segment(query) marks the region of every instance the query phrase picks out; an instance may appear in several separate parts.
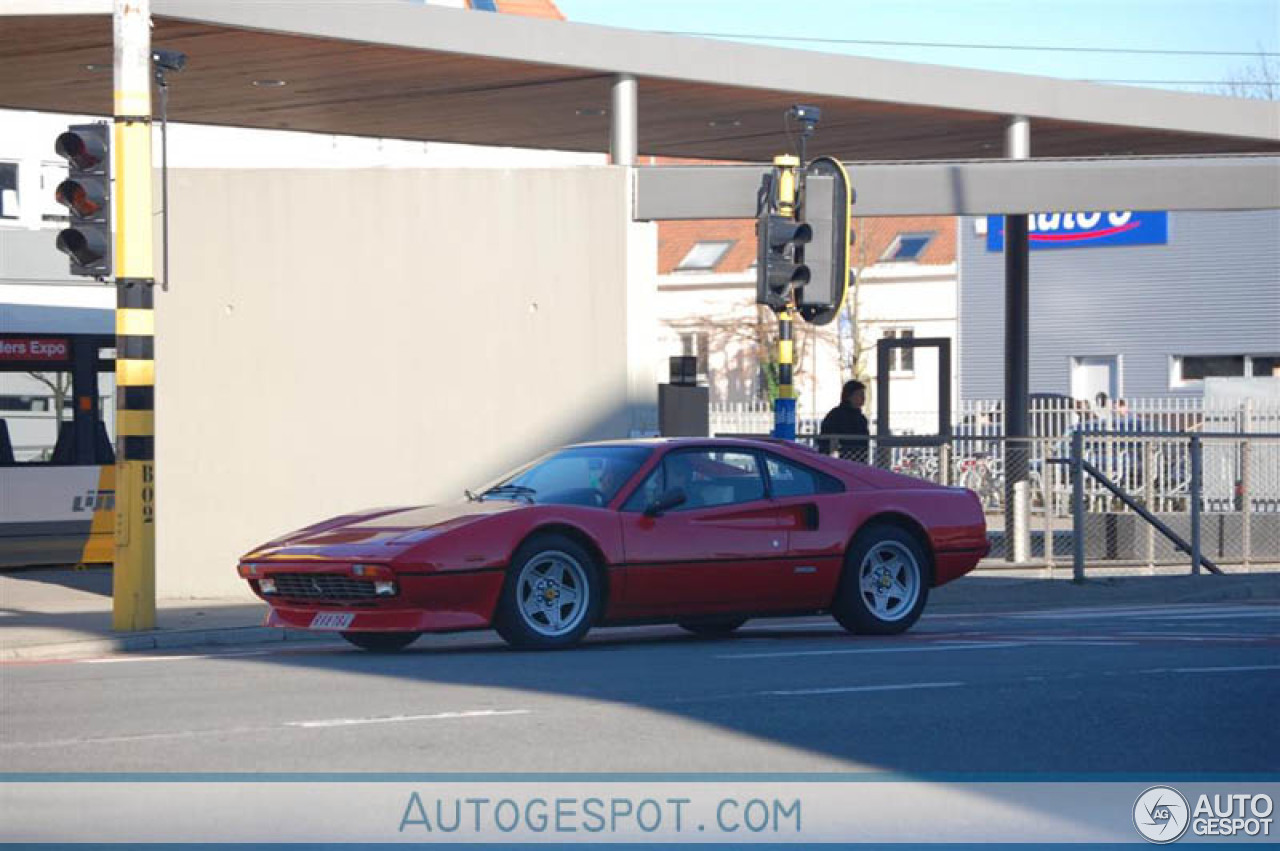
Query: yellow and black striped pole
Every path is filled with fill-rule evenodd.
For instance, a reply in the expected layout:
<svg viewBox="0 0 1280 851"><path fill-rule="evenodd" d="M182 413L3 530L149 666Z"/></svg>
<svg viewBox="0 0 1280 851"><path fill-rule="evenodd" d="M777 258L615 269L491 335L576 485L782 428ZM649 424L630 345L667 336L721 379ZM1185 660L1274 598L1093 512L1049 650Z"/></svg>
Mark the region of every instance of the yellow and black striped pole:
<svg viewBox="0 0 1280 851"><path fill-rule="evenodd" d="M151 132L151 60L149 0L114 0L114 111L115 237L114 267L117 291L116 333L117 437L116 506L116 540L113 579L113 629L122 630L152 629L155 625L155 462L154 439L154 283Z"/></svg>
<svg viewBox="0 0 1280 851"><path fill-rule="evenodd" d="M778 395L775 401L775 424L773 436L794 441L796 434L796 402L793 381L794 348L793 337L794 293L791 292L788 305L778 312L779 330L778 353ZM796 215L797 182L800 159L791 155L778 155L772 160L778 176L777 189L777 205L779 215L794 219Z"/></svg>

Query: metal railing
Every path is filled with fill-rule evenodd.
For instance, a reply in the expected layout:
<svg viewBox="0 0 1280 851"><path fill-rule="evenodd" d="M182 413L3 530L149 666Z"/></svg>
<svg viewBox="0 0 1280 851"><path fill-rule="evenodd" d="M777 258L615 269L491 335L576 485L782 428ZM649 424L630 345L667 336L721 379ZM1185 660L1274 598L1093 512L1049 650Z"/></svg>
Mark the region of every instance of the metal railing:
<svg viewBox="0 0 1280 851"><path fill-rule="evenodd" d="M993 547L990 560L1052 569L1069 564L1082 576L1085 567L1158 567L1190 563L1197 573L1198 566L1280 564L1280 433L1205 432L1110 432L1078 430L1063 437L937 436L849 437L802 435L799 442L846 458L937 483L965 487L975 492L983 504ZM1015 492L1006 470L1011 460L1025 468L1025 504L1021 513L1007 511Z"/></svg>
<svg viewBox="0 0 1280 851"><path fill-rule="evenodd" d="M1029 410L1029 431L1036 437L1066 437L1072 430L1175 432L1280 432L1280 403L1264 400L1245 400L1234 404L1201 397L1163 397L1126 399L1126 410L1111 406L1100 408L1090 403L1055 397L1033 397ZM773 426L773 409L767 402L713 404L710 408L711 433L767 433ZM1002 435L1002 400L970 399L957 402L953 408L953 425L955 432L979 435ZM937 411L919 410L893 411L892 424L895 435L929 434L936 431ZM798 432L815 433L827 409L810 410L801 398L797 418ZM873 419L875 411L868 409L868 416Z"/></svg>

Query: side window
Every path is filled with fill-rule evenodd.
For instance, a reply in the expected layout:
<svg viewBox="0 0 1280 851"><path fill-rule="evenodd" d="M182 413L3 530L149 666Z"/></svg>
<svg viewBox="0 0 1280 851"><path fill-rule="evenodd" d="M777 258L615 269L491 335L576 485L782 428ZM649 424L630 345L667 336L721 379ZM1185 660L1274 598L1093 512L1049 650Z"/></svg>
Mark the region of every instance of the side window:
<svg viewBox="0 0 1280 851"><path fill-rule="evenodd" d="M778 498L840 492L845 490L838 480L821 472L804 467L769 453L766 457L766 465L770 481L772 495Z"/></svg>
<svg viewBox="0 0 1280 851"><path fill-rule="evenodd" d="M743 503L763 499L765 494L764 480L756 456L751 452L710 450L689 450L669 454L663 463L667 488L682 487L688 496L687 502L675 510L687 510Z"/></svg>
<svg viewBox="0 0 1280 851"><path fill-rule="evenodd" d="M659 464L645 479L622 506L621 511L642 513L646 507L655 500L665 491L664 482L664 464Z"/></svg>

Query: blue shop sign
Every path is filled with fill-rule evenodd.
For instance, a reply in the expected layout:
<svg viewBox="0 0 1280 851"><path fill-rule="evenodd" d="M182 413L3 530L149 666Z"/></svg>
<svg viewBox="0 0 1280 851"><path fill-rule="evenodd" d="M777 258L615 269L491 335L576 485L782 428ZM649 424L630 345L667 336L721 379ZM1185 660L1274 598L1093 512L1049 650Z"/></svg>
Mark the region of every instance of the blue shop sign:
<svg viewBox="0 0 1280 851"><path fill-rule="evenodd" d="M1119 211L1115 212L1089 212L1041 213L1028 215L1029 245L1032 250L1125 245L1162 245L1168 243L1168 213L1164 211ZM987 216L987 251L1004 251L1004 216Z"/></svg>

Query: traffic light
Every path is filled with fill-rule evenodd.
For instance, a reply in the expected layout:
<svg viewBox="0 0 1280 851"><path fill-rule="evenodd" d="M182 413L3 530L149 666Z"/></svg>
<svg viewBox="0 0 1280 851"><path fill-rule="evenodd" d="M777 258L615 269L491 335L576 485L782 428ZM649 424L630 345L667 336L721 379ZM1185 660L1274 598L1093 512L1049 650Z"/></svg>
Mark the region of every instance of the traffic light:
<svg viewBox="0 0 1280 851"><path fill-rule="evenodd" d="M767 305L775 311L785 310L790 304L794 289L810 282L810 268L805 264L804 247L813 237L812 227L788 214L794 212L794 169L776 168L765 177L760 190L757 229L757 303Z"/></svg>
<svg viewBox="0 0 1280 851"><path fill-rule="evenodd" d="M112 227L109 124L103 123L74 125L58 136L55 145L56 153L68 161L68 176L56 189L56 201L68 209L70 216L69 226L59 233L56 244L58 249L69 256L71 274L97 278L109 277L112 273Z"/></svg>
<svg viewBox="0 0 1280 851"><path fill-rule="evenodd" d="M832 321L838 314L848 286L849 274L848 252L853 236L850 227L850 210L854 195L847 173L840 162L827 156L813 160L806 169L799 212L812 228L812 239L804 251L804 261L809 271L809 278L796 292L796 302L802 317L811 324L824 325Z"/></svg>

